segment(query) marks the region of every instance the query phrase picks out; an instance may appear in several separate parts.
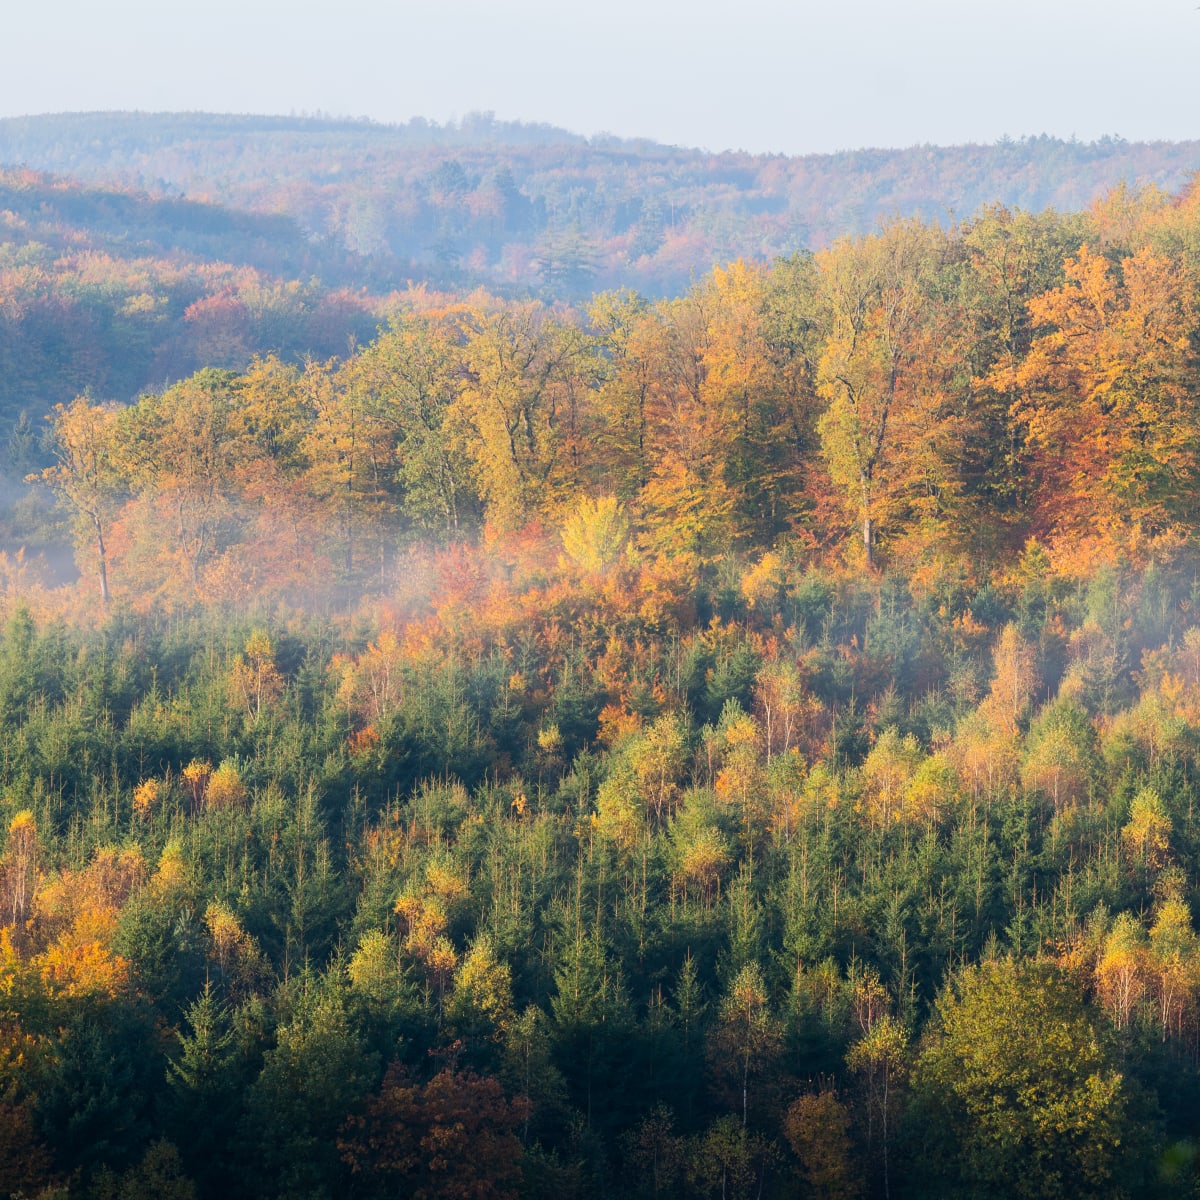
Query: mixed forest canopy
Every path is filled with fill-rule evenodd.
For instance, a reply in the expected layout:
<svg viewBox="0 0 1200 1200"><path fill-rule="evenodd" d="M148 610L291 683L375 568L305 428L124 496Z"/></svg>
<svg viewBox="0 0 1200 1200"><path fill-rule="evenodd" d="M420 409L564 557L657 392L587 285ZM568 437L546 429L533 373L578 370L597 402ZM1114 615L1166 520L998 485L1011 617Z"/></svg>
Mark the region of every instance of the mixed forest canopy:
<svg viewBox="0 0 1200 1200"><path fill-rule="evenodd" d="M44 115L0 120L0 163L164 196L183 197L292 220L317 245L356 256L361 282L401 287L411 278L441 286L539 290L548 296L582 299L592 292L626 285L652 297L679 293L717 262L773 257L827 246L839 236L867 234L883 219L914 217L943 222L995 203L1031 211L1079 211L1119 184L1177 192L1200 165L1200 142L1127 143L1119 138L1083 143L1042 136L987 145L869 149L805 156L716 153L601 135L589 139L554 127L502 121L481 113L444 126L418 119L398 126L327 118L126 113Z"/></svg>
<svg viewBox="0 0 1200 1200"><path fill-rule="evenodd" d="M64 350L78 385L9 436L11 539L71 547L74 577L13 546L0 561L0 1196L139 1197L955 1197L1182 1196L1200 1191L1200 818L1195 801L1200 751L1200 189L1118 188L1073 213L989 205L954 223L906 216L814 249L709 268L673 295L616 287L577 297L443 288L298 293L255 308L248 299L293 251L288 222L249 217L264 274L192 294L190 326L160 384L123 393ZM24 295L85 280L90 255L125 264L115 219L85 219L96 249L47 248L70 205L201 221L197 207L14 173L0 309L0 363L27 372ZM100 266L94 311L129 314L104 335L145 355L135 314L165 288L166 245L146 249L141 302L127 267ZM303 314L337 311L359 334L341 345L304 349ZM202 287L200 258L176 286Z"/></svg>
<svg viewBox="0 0 1200 1200"><path fill-rule="evenodd" d="M1029 212L1082 210L1118 185L1180 192L1200 162L1197 143L1064 142L1045 137L987 146L869 150L803 158L703 152L496 120L484 113L445 126L418 120L399 126L331 119L98 113L0 119L0 442L18 432L17 455L47 409L81 394L127 402L208 366L244 369L257 352L295 363L344 355L350 343L365 344L402 293L421 286L462 294L481 287L499 296L584 305L597 292L629 287L650 298L681 295L716 262L764 262L872 231L880 220L914 217L948 226L993 203ZM29 465L24 460L4 472L16 484Z"/></svg>

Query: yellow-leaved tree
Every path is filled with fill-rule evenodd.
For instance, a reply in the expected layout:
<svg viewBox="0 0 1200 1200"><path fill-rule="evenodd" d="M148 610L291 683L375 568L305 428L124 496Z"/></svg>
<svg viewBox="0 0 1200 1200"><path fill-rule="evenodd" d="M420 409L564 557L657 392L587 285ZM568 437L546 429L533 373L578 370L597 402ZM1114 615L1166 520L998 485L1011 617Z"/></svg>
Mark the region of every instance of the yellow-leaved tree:
<svg viewBox="0 0 1200 1200"><path fill-rule="evenodd" d="M959 401L966 382L962 364L954 352L953 317L941 271L949 251L944 234L915 222L895 222L875 236L836 245L819 256L830 330L818 367L818 390L828 405L818 424L822 452L832 481L843 494L847 510L859 527L866 564L873 565L880 528L904 515L910 522L939 523L944 529L961 487L959 459L968 436L967 411Z"/></svg>
<svg viewBox="0 0 1200 1200"><path fill-rule="evenodd" d="M584 574L598 576L613 566L619 559L628 541L630 525L623 506L614 495L606 495L593 498L581 497L563 525L561 535L565 553Z"/></svg>
<svg viewBox="0 0 1200 1200"><path fill-rule="evenodd" d="M49 486L74 514L77 549L82 556L88 546L94 551L98 583L102 602L107 605L110 599L108 539L112 523L126 497L127 490L116 454L117 406L110 404L95 404L85 397L79 397L68 406L56 405L49 416L56 463L30 479L38 479Z"/></svg>

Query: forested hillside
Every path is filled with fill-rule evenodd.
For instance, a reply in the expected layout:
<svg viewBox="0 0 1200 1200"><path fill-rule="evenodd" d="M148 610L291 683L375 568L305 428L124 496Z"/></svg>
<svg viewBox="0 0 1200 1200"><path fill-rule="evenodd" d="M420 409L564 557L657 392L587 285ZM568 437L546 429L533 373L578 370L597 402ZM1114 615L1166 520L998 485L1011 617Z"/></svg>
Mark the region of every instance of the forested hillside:
<svg viewBox="0 0 1200 1200"><path fill-rule="evenodd" d="M580 1197L1177 1197L1200 1191L1200 813L1195 802L1200 750L1200 192L1117 191L1073 215L989 207L954 225L903 219L812 253L713 268L670 299L613 289L577 303L409 291L374 336L329 357L213 362L126 405L86 395L53 410L35 486L73 535L80 579L56 586L31 554L0 557L0 1195L81 1197Z"/></svg>
<svg viewBox="0 0 1200 1200"><path fill-rule="evenodd" d="M879 219L912 216L949 225L996 201L1031 212L1082 209L1121 181L1178 191L1200 163L1197 144L1065 143L1044 138L988 147L920 148L794 159L700 152L473 117L449 126L417 121L399 127L317 118L220 117L200 114L67 114L0 120L0 441L9 485L30 468L29 433L49 408L86 390L96 399L126 402L210 366L243 370L256 353L295 363L344 355L350 342L366 343L399 294L416 285L462 292L481 285L499 296L585 303L598 290L630 287L649 297L681 294L720 261L764 262L871 230Z"/></svg>
<svg viewBox="0 0 1200 1200"><path fill-rule="evenodd" d="M353 339L368 341L387 305L366 290L370 273L356 270L353 254L312 247L289 217L238 213L212 205L81 185L26 171L0 171L0 436L8 440L19 422L25 432L55 403L69 401L85 390L97 398L128 401L206 366L245 367L256 353L273 352L293 361L344 353Z"/></svg>
<svg viewBox="0 0 1200 1200"><path fill-rule="evenodd" d="M868 233L881 218L962 219L990 202L1035 211L1081 209L1120 183L1177 191L1200 166L1200 143L1069 142L1042 136L988 146L920 147L797 157L709 152L601 136L588 139L553 127L504 122L480 113L448 126L417 120L399 126L330 119L100 112L0 120L0 163L212 202L266 214L287 214L317 240L367 259L374 276L397 286L417 277L439 286L477 286L580 299L593 291L628 285L650 295L678 294L714 264L739 258L760 259L826 246L841 235Z"/></svg>

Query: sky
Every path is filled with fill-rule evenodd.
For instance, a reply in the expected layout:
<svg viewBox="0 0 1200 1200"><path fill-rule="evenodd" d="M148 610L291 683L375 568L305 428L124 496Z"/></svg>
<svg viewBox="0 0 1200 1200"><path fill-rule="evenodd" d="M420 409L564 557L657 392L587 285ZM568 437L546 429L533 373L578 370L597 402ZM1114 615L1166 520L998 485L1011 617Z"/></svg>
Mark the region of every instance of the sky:
<svg viewBox="0 0 1200 1200"><path fill-rule="evenodd" d="M558 125L585 135L607 133L717 150L799 154L862 148L979 142L1041 134L1077 139L1182 140L1200 137L1200 11L1195 0L1011 0L1006 4L961 0L847 0L838 5L807 0L604 0L600 3L542 0L188 0L0 0L0 116L102 110L322 113L396 123L418 115L441 122L475 112Z"/></svg>

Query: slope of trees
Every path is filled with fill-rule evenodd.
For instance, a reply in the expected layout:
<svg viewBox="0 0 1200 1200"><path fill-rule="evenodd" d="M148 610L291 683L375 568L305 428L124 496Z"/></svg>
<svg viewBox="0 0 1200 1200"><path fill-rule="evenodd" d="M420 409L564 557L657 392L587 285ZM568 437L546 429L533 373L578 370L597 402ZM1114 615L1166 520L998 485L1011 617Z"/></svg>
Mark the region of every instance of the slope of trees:
<svg viewBox="0 0 1200 1200"><path fill-rule="evenodd" d="M396 126L332 119L173 114L103 113L38 116L0 120L0 161L89 180L208 200L263 214L287 213L329 253L336 246L359 256L362 277L396 286L411 277L442 285L530 288L579 299L594 290L630 285L650 295L676 294L718 261L775 256L824 247L840 236L864 234L892 215L942 221L995 202L1032 211L1081 209L1120 183L1177 190L1200 165L1198 143L1065 142L1043 136L985 146L869 150L799 157L704 152L603 136L589 139L550 127L498 121L484 113L444 126L418 119Z"/></svg>
<svg viewBox="0 0 1200 1200"><path fill-rule="evenodd" d="M254 353L274 352L294 360L344 352L351 338L368 339L385 306L352 280L347 255L316 253L289 219L238 214L211 204L161 200L111 189L93 189L25 171L0 172L0 421L7 434L23 413L35 421L54 403L67 402L87 388L98 398L126 401L204 366L245 367Z"/></svg>
<svg viewBox="0 0 1200 1200"><path fill-rule="evenodd" d="M69 629L11 602L0 650L5 718L2 1009L7 1191L63 1186L73 1195L150 1194L160 1178L187 1195L393 1194L602 1195L985 1194L1018 1175L1028 1196L1070 1195L1081 1177L1103 1194L1155 1195L1191 1185L1200 1007L1194 771L1197 679L1191 567L1180 561L1111 569L1080 585L1036 567L974 595L933 596L896 573L877 579L783 555L769 602L753 586L753 560L678 595L674 620L645 616L650 593L619 566L602 585L529 535L496 551L445 550L408 561L408 586L343 622L262 611L134 621L120 606L89 629Z"/></svg>
<svg viewBox="0 0 1200 1200"><path fill-rule="evenodd" d="M1197 541L1196 196L1118 192L1074 217L988 209L954 229L901 220L813 255L717 268L673 300L609 291L583 306L413 293L372 340L338 359L208 366L124 406L83 396L51 413L48 463L35 477L74 522L80 579L55 588L23 557L0 558L0 1195L565 1197L1178 1196L1196 1191L1200 1046Z"/></svg>
<svg viewBox="0 0 1200 1200"><path fill-rule="evenodd" d="M1060 571L1087 573L1097 561L1144 561L1192 545L1197 476L1195 192L1177 198L1120 190L1083 215L1035 217L995 207L952 229L897 220L873 235L763 267L739 263L715 269L675 300L649 301L627 290L600 294L584 309L475 294L464 299L410 291L375 338L346 356L294 365L272 354L240 370L208 368L120 409L81 397L52 414L49 446L58 460L41 475L76 512L86 572L101 558L117 592L133 603L230 598L239 589L277 595L306 579L313 599L331 579L344 589L384 589L406 547L574 526L566 548L584 574L601 575L621 561L679 579L719 567L732 554L765 554L760 587L769 593L777 538L817 553L849 553L854 528L862 563L979 587L1036 538Z"/></svg>

